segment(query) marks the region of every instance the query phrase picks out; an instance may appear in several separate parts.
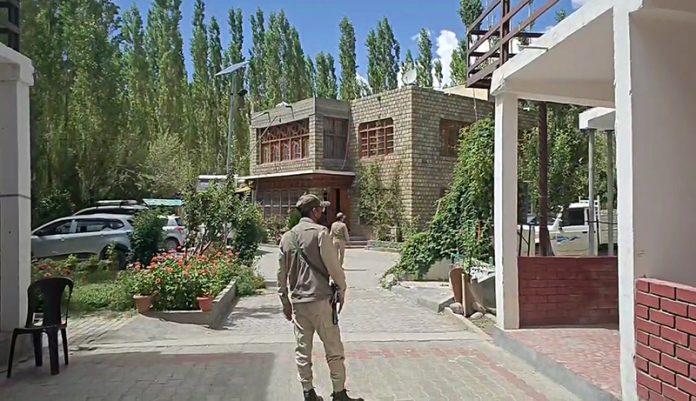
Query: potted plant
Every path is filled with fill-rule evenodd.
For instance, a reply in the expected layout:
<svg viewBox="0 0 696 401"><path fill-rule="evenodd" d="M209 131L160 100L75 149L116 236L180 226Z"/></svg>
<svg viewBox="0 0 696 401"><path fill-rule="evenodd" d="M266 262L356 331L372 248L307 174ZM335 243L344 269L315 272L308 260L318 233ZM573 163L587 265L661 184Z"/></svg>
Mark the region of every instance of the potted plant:
<svg viewBox="0 0 696 401"><path fill-rule="evenodd" d="M151 309L153 301L154 289L154 278L150 271L146 270L135 270L130 273L132 289L134 293L133 297L138 313L146 313Z"/></svg>
<svg viewBox="0 0 696 401"><path fill-rule="evenodd" d="M214 284L212 275L208 272L204 270L200 272L197 276L198 284L199 288L198 292L199 294L196 298L199 307L201 311L206 312L212 311L213 307L213 290Z"/></svg>

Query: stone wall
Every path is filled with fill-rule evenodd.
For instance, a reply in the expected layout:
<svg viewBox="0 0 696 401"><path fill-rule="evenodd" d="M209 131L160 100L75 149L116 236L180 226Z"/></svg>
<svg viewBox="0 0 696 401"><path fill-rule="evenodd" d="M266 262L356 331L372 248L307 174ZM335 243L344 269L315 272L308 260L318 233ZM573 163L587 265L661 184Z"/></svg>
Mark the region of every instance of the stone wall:
<svg viewBox="0 0 696 401"><path fill-rule="evenodd" d="M518 264L520 327L563 325L618 324L618 269L616 257L518 257Z"/></svg>
<svg viewBox="0 0 696 401"><path fill-rule="evenodd" d="M440 129L440 123L442 119L460 121L469 125L480 119L493 116L494 107L491 103L423 88L413 88L413 101L412 106L413 112L412 155L413 159L411 181L412 193L407 195L412 199L413 208L411 219L418 218L422 224L427 223L432 217L437 207L436 203L446 189L450 187L453 171L457 161L457 157L443 155L443 139Z"/></svg>
<svg viewBox="0 0 696 401"><path fill-rule="evenodd" d="M696 288L689 286L653 279L639 279L636 281L635 306L636 352L635 361L637 372L637 392L641 400L696 400Z"/></svg>
<svg viewBox="0 0 696 401"><path fill-rule="evenodd" d="M402 211L405 218L409 219L413 217L412 176L413 146L412 140L413 124L413 111L412 104L413 90L409 88L401 88L354 100L351 104L352 119L349 128L349 163L359 172L360 164L375 163L380 163L383 184L388 187L397 176L402 194ZM359 146L358 127L361 123L369 122L392 117L394 126L394 150L392 154L361 159ZM349 217L353 230L367 234L364 227L359 227L358 210L359 198L358 187L359 177L356 177L351 192L353 210Z"/></svg>

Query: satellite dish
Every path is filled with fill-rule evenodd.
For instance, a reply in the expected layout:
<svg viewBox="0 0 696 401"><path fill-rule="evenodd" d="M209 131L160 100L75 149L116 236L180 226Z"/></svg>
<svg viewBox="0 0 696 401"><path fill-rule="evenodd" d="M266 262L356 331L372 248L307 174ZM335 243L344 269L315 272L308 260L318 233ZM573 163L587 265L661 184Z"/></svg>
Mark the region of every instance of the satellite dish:
<svg viewBox="0 0 696 401"><path fill-rule="evenodd" d="M415 69L410 69L403 74L402 78L402 82L406 85L411 85L415 83L417 78L417 73Z"/></svg>

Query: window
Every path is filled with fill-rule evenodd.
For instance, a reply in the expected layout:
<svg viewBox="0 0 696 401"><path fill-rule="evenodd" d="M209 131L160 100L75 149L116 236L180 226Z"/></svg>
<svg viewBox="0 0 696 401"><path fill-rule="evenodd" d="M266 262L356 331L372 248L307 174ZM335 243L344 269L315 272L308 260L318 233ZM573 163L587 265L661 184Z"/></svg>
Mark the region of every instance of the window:
<svg viewBox="0 0 696 401"><path fill-rule="evenodd" d="M440 122L440 130L442 141L442 155L448 157L457 157L460 131L469 124L460 121L441 119Z"/></svg>
<svg viewBox="0 0 696 401"><path fill-rule="evenodd" d="M572 209L568 209L565 213L563 221L563 226L581 226L585 224L585 212L584 214L585 209L581 208L574 208Z"/></svg>
<svg viewBox="0 0 696 401"><path fill-rule="evenodd" d="M60 235L69 234L72 223L72 220L63 220L54 223L40 230L36 231L35 235L41 236L56 235Z"/></svg>
<svg viewBox="0 0 696 401"><path fill-rule="evenodd" d="M331 159L344 159L346 156L346 144L348 136L348 119L342 119L325 117L324 120L324 158Z"/></svg>
<svg viewBox="0 0 696 401"><path fill-rule="evenodd" d="M77 220L77 224L76 233L86 233L99 232L103 230L108 224L106 220L96 219L84 219L80 220Z"/></svg>
<svg viewBox="0 0 696 401"><path fill-rule="evenodd" d="M394 133L393 120L390 118L360 124L358 129L360 144L360 158L366 158L394 153Z"/></svg>
<svg viewBox="0 0 696 401"><path fill-rule="evenodd" d="M269 218L275 216L282 218L287 217L288 210L294 207L298 199L304 192L303 190L270 190L257 193L257 201L262 207L264 218Z"/></svg>
<svg viewBox="0 0 696 401"><path fill-rule="evenodd" d="M309 120L305 119L300 121L292 122L264 129L257 129L258 153L258 164L271 163L294 160L300 160L308 157L309 125Z"/></svg>
<svg viewBox="0 0 696 401"><path fill-rule="evenodd" d="M116 220L109 220L108 223L107 228L115 230L123 228L125 225L122 221Z"/></svg>

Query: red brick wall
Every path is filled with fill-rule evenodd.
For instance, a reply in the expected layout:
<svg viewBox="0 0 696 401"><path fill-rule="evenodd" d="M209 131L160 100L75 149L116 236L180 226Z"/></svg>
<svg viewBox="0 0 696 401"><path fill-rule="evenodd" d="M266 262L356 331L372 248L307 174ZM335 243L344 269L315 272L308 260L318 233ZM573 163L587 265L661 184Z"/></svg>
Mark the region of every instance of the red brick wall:
<svg viewBox="0 0 696 401"><path fill-rule="evenodd" d="M635 305L636 353L635 360L637 371L638 394L642 400L651 400L656 399L682 401L696 400L696 288L654 279L640 279L636 282Z"/></svg>
<svg viewBox="0 0 696 401"><path fill-rule="evenodd" d="M568 325L611 324L618 323L618 278L617 259L613 257L518 257L520 323L521 327L530 326Z"/></svg>

